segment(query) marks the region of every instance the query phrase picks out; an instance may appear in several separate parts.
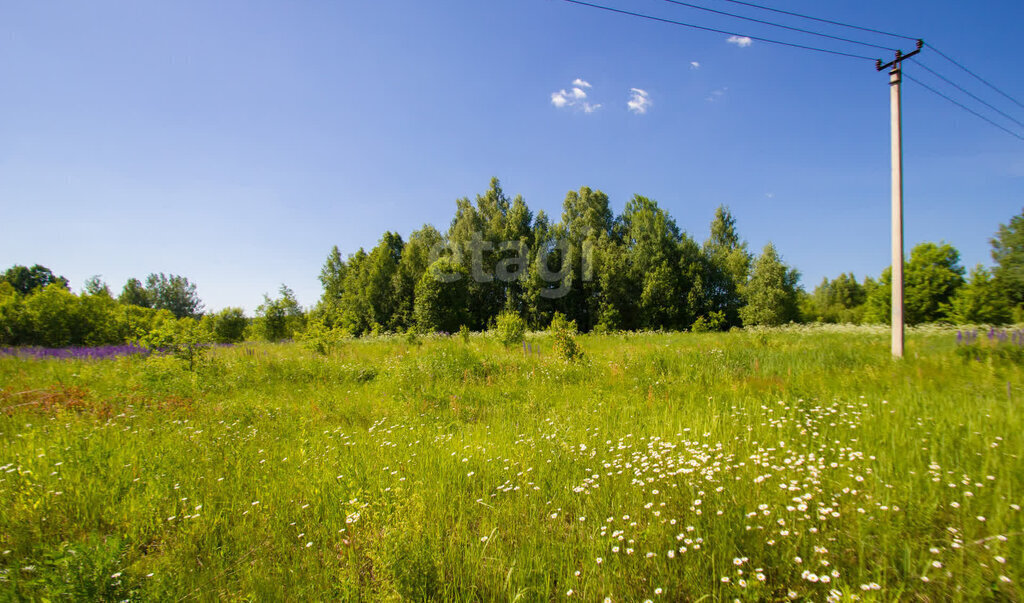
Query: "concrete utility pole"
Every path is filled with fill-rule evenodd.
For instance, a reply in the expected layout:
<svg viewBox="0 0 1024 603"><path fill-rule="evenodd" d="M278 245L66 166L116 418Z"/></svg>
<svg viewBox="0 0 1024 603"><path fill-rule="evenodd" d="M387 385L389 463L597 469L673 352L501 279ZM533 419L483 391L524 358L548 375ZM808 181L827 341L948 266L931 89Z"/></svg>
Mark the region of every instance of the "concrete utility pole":
<svg viewBox="0 0 1024 603"><path fill-rule="evenodd" d="M878 72L890 67L891 129L891 211L892 254L891 285L891 351L894 358L902 358L904 353L904 273L903 216L901 98L901 62L920 52L924 41L918 40L916 49L905 55L897 49L895 60L883 65L880 59L876 64Z"/></svg>

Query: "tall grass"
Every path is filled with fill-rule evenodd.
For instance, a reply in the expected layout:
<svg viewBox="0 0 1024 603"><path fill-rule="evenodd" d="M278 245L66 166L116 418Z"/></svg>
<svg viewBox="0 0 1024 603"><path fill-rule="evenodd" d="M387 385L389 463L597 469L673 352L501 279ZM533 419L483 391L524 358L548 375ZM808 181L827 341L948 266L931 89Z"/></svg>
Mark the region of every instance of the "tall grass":
<svg viewBox="0 0 1024 603"><path fill-rule="evenodd" d="M886 333L869 329L802 329L724 334L626 334L580 337L585 359L572 364L557 359L545 334L527 335L528 350L508 348L486 337L360 340L348 342L322 357L297 345L252 345L216 350L194 373L172 358L125 357L106 360L0 359L0 569L0 594L17 599L76 598L116 600L242 599L439 600L474 601L578 598L583 600L808 599L1021 599L1024 485L1021 367L1010 363L966 361L954 354L955 335L939 329L911 332L904 361L890 359Z"/></svg>

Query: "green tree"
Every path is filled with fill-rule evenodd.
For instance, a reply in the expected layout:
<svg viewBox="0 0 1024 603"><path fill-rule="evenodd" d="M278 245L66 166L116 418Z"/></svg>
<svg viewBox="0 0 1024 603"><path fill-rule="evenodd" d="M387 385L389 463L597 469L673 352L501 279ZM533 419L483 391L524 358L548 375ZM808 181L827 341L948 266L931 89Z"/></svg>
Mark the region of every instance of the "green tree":
<svg viewBox="0 0 1024 603"><path fill-rule="evenodd" d="M991 255L996 264L993 273L994 279L1012 306L1019 306L1024 304L1024 210L1020 215L1014 216L1009 223L1000 225L995 235L990 241L992 248Z"/></svg>
<svg viewBox="0 0 1024 603"><path fill-rule="evenodd" d="M30 268L20 265L15 265L5 271L0 277L0 282L8 282L17 291L23 295L27 295L38 289L44 288L52 284L56 284L65 289L69 288L67 279L62 276L56 276L46 267L36 264Z"/></svg>
<svg viewBox="0 0 1024 603"><path fill-rule="evenodd" d="M799 273L794 269L786 266L781 260L773 245L769 243L764 248L761 255L755 261L750 279L744 291L747 304L739 310L744 326L760 325L771 326L781 325L798 318L797 297L797 288Z"/></svg>
<svg viewBox="0 0 1024 603"><path fill-rule="evenodd" d="M133 305L118 304L115 309L113 319L122 342L133 342L138 341L165 322L176 320L173 314L166 310L159 310Z"/></svg>
<svg viewBox="0 0 1024 603"><path fill-rule="evenodd" d="M424 273L417 284L415 295L415 315L417 327L424 332L438 332L454 333L469 320L468 312L469 290L468 284L469 270L453 258L444 256L432 263Z"/></svg>
<svg viewBox="0 0 1024 603"><path fill-rule="evenodd" d="M393 331L402 330L398 314L399 304L395 294L395 281L404 246L401 236L396 233L386 232L377 246L370 253L365 266L363 286L363 293L366 297L371 314L370 318L372 325Z"/></svg>
<svg viewBox="0 0 1024 603"><path fill-rule="evenodd" d="M343 289L344 281L347 270L347 263L342 259L338 246L333 246L321 271L319 278L323 287L325 296L334 299L339 298Z"/></svg>
<svg viewBox="0 0 1024 603"><path fill-rule="evenodd" d="M725 317L724 327L740 325L739 309L744 304L744 290L750 270L751 256L747 249L746 243L740 239L736 226L736 221L726 206L718 206L710 228L710 237L704 242L703 251L707 260L705 267L705 274L702 280L703 289L708 301L709 311L722 311Z"/></svg>
<svg viewBox="0 0 1024 603"><path fill-rule="evenodd" d="M268 341L279 341L292 338L297 331L301 331L304 326L304 314L293 293L286 285L282 284L279 290L279 297L272 299L265 294L263 303L256 309L256 316L252 325L255 334L258 338Z"/></svg>
<svg viewBox="0 0 1024 603"><path fill-rule="evenodd" d="M124 286L118 298L118 302L125 305L132 305L145 308L152 308L154 301L150 296L150 293L137 278L130 278Z"/></svg>
<svg viewBox="0 0 1024 603"><path fill-rule="evenodd" d="M47 347L62 347L83 343L83 332L79 310L79 298L58 283L52 283L25 298L24 308L28 331L25 343Z"/></svg>
<svg viewBox="0 0 1024 603"><path fill-rule="evenodd" d="M101 279L100 275L95 275L90 277L85 281L84 292L86 294L94 296L104 296L112 299L112 294L107 284Z"/></svg>
<svg viewBox="0 0 1024 603"><path fill-rule="evenodd" d="M577 325L574 321L567 320L563 314L556 312L553 317L548 329L552 339L552 348L555 356L567 362L575 362L583 359L584 355L583 351L576 339Z"/></svg>
<svg viewBox="0 0 1024 603"><path fill-rule="evenodd" d="M959 252L946 242L938 244L927 242L914 247L904 269L904 311L906 324L910 325L947 320L953 296L964 283L964 270L959 261ZM892 277L891 267L884 270L877 285L873 287L868 297L865 321L889 324L891 320L891 287Z"/></svg>
<svg viewBox="0 0 1024 603"><path fill-rule="evenodd" d="M950 311L948 316L955 324L988 324L999 325L1011 322L1011 309L1000 283L995 279L989 271L979 264L970 273L970 281L964 286L959 288L952 298Z"/></svg>
<svg viewBox="0 0 1024 603"><path fill-rule="evenodd" d="M201 316L202 304L197 294L195 283L190 283L188 279L179 275L149 274L146 281L147 296L152 302L152 308L170 310L177 318L192 317L197 317Z"/></svg>
<svg viewBox="0 0 1024 603"><path fill-rule="evenodd" d="M456 214L452 221L447 234L448 245L452 252L454 260L467 269L470 276L467 288L470 297L468 315L469 327L482 330L505 307L510 285L506 275L497 276L499 264L508 253L501 245L507 240L519 239L525 233L521 232L528 210L520 197L513 205L505 194L497 178L492 178L488 189L484 194L476 196L475 203L466 198L456 200ZM515 210L515 223L510 223L510 213Z"/></svg>
<svg viewBox="0 0 1024 603"><path fill-rule="evenodd" d="M843 273L830 282L826 276L810 296L803 297L803 308L801 312L805 320L832 323L860 323L864 313L864 305L867 299L865 286L857 282L852 273Z"/></svg>
<svg viewBox="0 0 1024 603"><path fill-rule="evenodd" d="M524 341L526 329L526 323L518 314L510 311L504 311L497 316L495 323L494 334L495 338L507 348L511 347Z"/></svg>
<svg viewBox="0 0 1024 603"><path fill-rule="evenodd" d="M689 325L693 319L689 314L686 302L687 289L693 282L682 282L679 267L681 258L683 237L674 220L654 201L642 196L636 195L628 202L620 219L620 227L634 290L639 292L636 326L649 329L666 328L682 328Z"/></svg>
<svg viewBox="0 0 1024 603"><path fill-rule="evenodd" d="M86 288L97 292L95 293L83 292L78 298L78 324L76 328L75 344L94 345L111 345L125 342L125 335L119 328L117 321L118 304L110 295L109 290L104 287L98 287L94 286Z"/></svg>
<svg viewBox="0 0 1024 603"><path fill-rule="evenodd" d="M433 226L426 225L410 234L408 243L403 248L396 272L392 278L392 286L395 305L393 322L399 330L415 326L415 292L417 284L431 262L432 257L444 243L442 236Z"/></svg>
<svg viewBox="0 0 1024 603"><path fill-rule="evenodd" d="M169 354L187 364L188 370L194 372L207 355L211 338L210 333L202 329L198 320L190 318L165 320L155 325L153 329L141 338L138 343L142 346L161 354Z"/></svg>
<svg viewBox="0 0 1024 603"><path fill-rule="evenodd" d="M234 307L228 307L223 309L219 312L211 316L211 333L214 341L218 343L235 343L243 340L245 332L249 322L242 308Z"/></svg>
<svg viewBox="0 0 1024 603"><path fill-rule="evenodd" d="M329 308L329 312L324 318L325 325L329 327L338 327L357 336L368 332L371 328L372 309L363 288L366 280L364 274L367 269L368 254L361 247L357 252L349 256L347 263L347 268L340 298Z"/></svg>
<svg viewBox="0 0 1024 603"><path fill-rule="evenodd" d="M0 281L0 345L19 345L24 342L27 334L30 329L27 323L22 295L7 281Z"/></svg>
<svg viewBox="0 0 1024 603"><path fill-rule="evenodd" d="M607 195L601 191L584 186L577 191L569 191L564 199L561 222L553 233L557 238L564 239L568 252L566 274L561 284L565 289L565 295L552 300L551 307L562 312L571 320L576 322L583 331L589 331L597 324L601 313L600 282L596 277L602 270L596 263L601 260L597 250L603 241L616 238L614 215Z"/></svg>
<svg viewBox="0 0 1024 603"><path fill-rule="evenodd" d="M626 247L613 238L604 237L597 244L595 273L597 277L598 304L596 329L607 331L633 329L637 327L639 315L637 306L635 274L631 269Z"/></svg>

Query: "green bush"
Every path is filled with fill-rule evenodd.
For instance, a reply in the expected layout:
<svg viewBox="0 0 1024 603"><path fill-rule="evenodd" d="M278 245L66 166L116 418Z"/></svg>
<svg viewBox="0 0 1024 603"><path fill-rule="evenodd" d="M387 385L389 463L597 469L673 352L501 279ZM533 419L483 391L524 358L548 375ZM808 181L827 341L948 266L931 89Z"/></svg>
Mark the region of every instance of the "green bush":
<svg viewBox="0 0 1024 603"><path fill-rule="evenodd" d="M526 323L517 313L506 311L501 313L497 317L496 322L493 332L495 338L507 348L522 343L524 339L526 330Z"/></svg>
<svg viewBox="0 0 1024 603"><path fill-rule="evenodd" d="M161 323L151 331L138 340L139 345L148 348L158 354L166 354L188 363L188 369L194 372L199 364L205 357L209 349L210 339L209 333L202 329L198 321L190 318L184 318L176 320L168 320Z"/></svg>
<svg viewBox="0 0 1024 603"><path fill-rule="evenodd" d="M305 348L322 355L328 355L342 343L349 335L342 327L328 327L323 320L310 320L307 325L305 330L297 334L296 338Z"/></svg>
<svg viewBox="0 0 1024 603"><path fill-rule="evenodd" d="M211 327L214 340L219 343L235 343L243 340L246 328L249 323L242 308L232 307L227 307L211 317L212 322Z"/></svg>
<svg viewBox="0 0 1024 603"><path fill-rule="evenodd" d="M553 350L556 356L568 362L580 361L583 357L583 352L576 339L577 329L576 321L568 321L563 314L556 312L548 329L553 338Z"/></svg>
<svg viewBox="0 0 1024 603"><path fill-rule="evenodd" d="M699 317L691 327L691 332L696 333L714 332L722 330L725 323L725 316L723 311L711 311L708 315Z"/></svg>

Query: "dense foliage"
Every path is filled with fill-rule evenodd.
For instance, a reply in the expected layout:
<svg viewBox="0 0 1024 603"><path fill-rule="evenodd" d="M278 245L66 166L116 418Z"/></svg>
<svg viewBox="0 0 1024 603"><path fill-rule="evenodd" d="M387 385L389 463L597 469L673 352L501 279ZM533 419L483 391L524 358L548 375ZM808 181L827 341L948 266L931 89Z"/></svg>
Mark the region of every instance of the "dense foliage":
<svg viewBox="0 0 1024 603"><path fill-rule="evenodd" d="M556 312L575 322L581 331L652 330L716 331L739 326L772 326L791 322L886 323L890 322L891 270L859 283L852 272L822 281L810 294L799 288L799 272L786 264L770 242L758 257L751 254L738 231L736 219L725 206L717 208L703 245L679 229L672 217L654 200L637 195L627 202L621 215L614 215L606 194L586 187L567 193L560 221L554 224L542 210L533 214L521 196L510 201L495 178L486 192L474 200L458 199L454 218L445 234L429 224L414 232L406 243L397 233L387 232L372 251L359 250L345 259L333 248L322 270L323 295L312 313L327 325L353 335L418 329L425 332L488 329L501 313L518 313L532 330L547 328ZM948 243L922 243L914 247L905 266L905 311L907 324L936 322L1005 324L1024 312L1024 272L1024 214L999 229L993 243L994 272L977 266L966 282L958 251Z"/></svg>
<svg viewBox="0 0 1024 603"><path fill-rule="evenodd" d="M89 278L78 295L70 290L68 280L45 267L15 265L0 274L0 345L53 347L136 343L167 320L195 320L210 342L303 340L315 349L327 350L344 337L386 333L483 331L496 328L503 341L522 322L527 330L544 330L559 313L579 331L680 330L703 332L804 322L886 324L890 321L891 269L859 282L851 272L824 280L809 293L800 288L798 270L786 264L771 242L756 257L749 250L728 207L717 207L703 244L681 229L657 201L636 194L616 216L605 193L586 187L567 193L558 223L541 211L534 214L520 195L510 200L494 178L485 194L457 200L455 214L445 233L428 224L404 238L396 232L385 232L376 247L344 256L333 246L319 275L324 292L315 307L305 310L284 284L275 299L267 295L250 320L239 307L205 314L194 283L179 275L151 274L144 281L129 278L116 299L100 277ZM967 279L957 250L946 242L916 244L904 265L906 323L1005 324L1024 319L1024 212L1000 227L991 241L994 267L974 266Z"/></svg>
<svg viewBox="0 0 1024 603"><path fill-rule="evenodd" d="M688 329L697 321L717 328L796 321L796 271L784 265L774 249L758 264L738 234L735 219L726 207L717 208L708 238L701 246L654 200L638 195L629 200L621 215L615 215L605 193L585 187L567 194L560 222L553 223L542 210L534 215L520 195L510 200L494 178L487 191L474 200L458 199L453 220L444 234L429 224L411 234L407 243L399 235L388 231L370 252L361 249L344 260L336 247L332 249L320 275L324 293L313 313L327 325L339 327L353 335L410 329L453 332L464 325L473 330L486 330L502 312L516 313L533 329L545 328L559 312L583 330ZM760 311L739 315L751 298L762 305L776 299L785 299L788 307L779 313ZM764 277L752 278L751 267L763 266ZM784 278L768 276L778 266Z"/></svg>
<svg viewBox="0 0 1024 603"><path fill-rule="evenodd" d="M228 308L218 313L203 315L195 285L179 275L149 275L146 288L136 279L130 279L117 299L112 297L109 287L97 277L89 278L79 295L69 290L67 279L53 276L50 269L37 265L29 269L15 265L0 278L0 346L39 346L55 348L69 346L95 346L165 341L168 333L190 333L193 326L203 332L204 341L230 343L242 340L249 322L240 308Z"/></svg>

